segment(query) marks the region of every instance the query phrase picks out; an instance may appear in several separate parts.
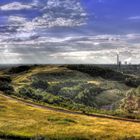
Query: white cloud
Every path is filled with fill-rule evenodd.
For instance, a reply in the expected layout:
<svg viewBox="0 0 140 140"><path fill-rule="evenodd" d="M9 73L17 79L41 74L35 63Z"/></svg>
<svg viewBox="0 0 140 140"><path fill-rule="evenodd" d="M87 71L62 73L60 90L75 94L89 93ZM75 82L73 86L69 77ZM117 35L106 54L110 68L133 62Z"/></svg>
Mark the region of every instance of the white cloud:
<svg viewBox="0 0 140 140"><path fill-rule="evenodd" d="M116 63L116 53L118 49L120 56L120 60L121 58L122 62L126 61L126 60L133 63L139 63L140 58L139 53L140 55L140 47L139 49L140 44L128 43L129 38L126 37L129 35L125 35L125 40L124 38L124 34L122 37L120 34L120 40L117 41L103 40L102 37L104 35L99 36L76 36L70 35L72 36L62 37L39 37L34 39L28 40L24 40L17 42L11 42L7 43L6 47L2 47L2 43L0 49L2 55L1 56L7 60L10 57L15 60L14 58L17 58L17 62L25 62L30 61L32 62L45 63L48 59L50 63L52 61L56 63ZM99 45L96 45L96 44L98 40ZM105 35L107 39L107 36L112 36L110 35ZM12 62L10 58L9 62ZM115 38L114 34L112 37Z"/></svg>
<svg viewBox="0 0 140 140"><path fill-rule="evenodd" d="M64 26L68 27L79 26L84 25L86 23L85 18L86 20L86 15L87 15L80 3L79 0L47 0L45 6L42 7L41 10L43 13L43 15L34 19L33 18L32 24L37 27L46 27L50 28L52 27L59 26L64 27Z"/></svg>
<svg viewBox="0 0 140 140"><path fill-rule="evenodd" d="M132 61L132 57L130 57L126 59L123 61L129 63Z"/></svg>
<svg viewBox="0 0 140 140"><path fill-rule="evenodd" d="M85 24L86 24L87 14L81 4L79 0L46 0L42 1L34 0L33 1L32 3L24 4L17 2L10 3L5 5L1 6L1 10L18 10L34 8L39 12L42 14L39 16L34 17L33 19L29 19L24 17L21 16L23 15L18 15L14 16L14 15L8 17L8 22L9 28L15 26L16 26L16 31L21 33L22 32L35 32L36 30L43 29L43 30L48 28L59 27L70 27L81 26Z"/></svg>
<svg viewBox="0 0 140 140"><path fill-rule="evenodd" d="M68 29L71 27L83 26L82 25L86 24L87 17L88 15L82 6L79 0L33 0L33 3L26 3L14 2L1 6L0 5L0 10L16 10L12 16L6 17L7 23L8 26L4 26L3 32L0 32L0 50L1 58L3 62L9 62L13 63L33 61L42 63L50 60L50 62L61 62L84 63L107 63L116 62L116 50L118 50L123 60L131 58L131 62L136 63L140 60L140 50L139 46L140 34L113 35L109 35L107 34L91 36L86 35L79 36L81 35L72 34L64 35L55 37L48 34L49 28L58 27L68 27L63 29ZM30 18L25 14L18 13L19 11L24 9L30 9L36 10L36 12L40 13L37 17ZM138 15L137 17L132 17L129 19L139 19Z"/></svg>
<svg viewBox="0 0 140 140"><path fill-rule="evenodd" d="M140 16L132 16L127 19L131 20L140 20Z"/></svg>
<svg viewBox="0 0 140 140"><path fill-rule="evenodd" d="M21 62L22 60L21 54L13 52L11 50L8 45L5 45L3 49L3 50L0 51L1 57L0 55L1 64L16 64Z"/></svg>
<svg viewBox="0 0 140 140"><path fill-rule="evenodd" d="M27 22L26 18L19 16L9 16L8 21L12 24L14 24L12 26L20 24L25 24L23 23Z"/></svg>
<svg viewBox="0 0 140 140"><path fill-rule="evenodd" d="M5 11L19 10L28 9L32 8L32 6L30 5L23 4L19 2L13 2L2 6L0 6L0 10Z"/></svg>

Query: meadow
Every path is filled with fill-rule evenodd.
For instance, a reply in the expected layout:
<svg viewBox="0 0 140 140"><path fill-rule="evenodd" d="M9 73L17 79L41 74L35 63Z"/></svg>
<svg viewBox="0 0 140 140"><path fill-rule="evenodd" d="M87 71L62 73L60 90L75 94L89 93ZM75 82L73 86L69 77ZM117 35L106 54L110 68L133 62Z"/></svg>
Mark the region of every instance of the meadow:
<svg viewBox="0 0 140 140"><path fill-rule="evenodd" d="M30 139L32 138L37 139L42 138L40 139L55 140L129 140L139 140L140 138L140 124L138 123L120 121L109 119L98 118L94 117L95 118L82 115L77 115L67 114L49 110L31 107L24 104L4 97L0 95L0 137L2 138L23 139Z"/></svg>

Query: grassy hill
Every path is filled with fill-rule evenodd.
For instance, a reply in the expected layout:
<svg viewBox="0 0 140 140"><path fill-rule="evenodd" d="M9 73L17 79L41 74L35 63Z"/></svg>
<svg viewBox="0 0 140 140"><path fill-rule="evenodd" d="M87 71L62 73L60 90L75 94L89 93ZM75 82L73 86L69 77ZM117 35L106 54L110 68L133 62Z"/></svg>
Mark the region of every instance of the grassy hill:
<svg viewBox="0 0 140 140"><path fill-rule="evenodd" d="M42 100L44 100L48 103L51 103L51 101L47 101L48 95L50 100L52 100L52 105L53 103L53 99L60 100L60 102L66 100L65 102L72 102L92 107L101 107L107 104L115 103L118 98L122 98L123 96L123 91L130 89L124 84L118 83L120 82L106 80L100 77L93 77L87 74L72 70L70 70L64 67L48 66L43 66L41 67L36 67L27 72L13 76L13 84L17 92L18 93L23 95L24 93L22 92L31 92L36 95L43 95ZM95 96L97 97L101 97L101 99L104 93L108 94L111 90L112 91L114 92L111 94L116 94L117 98L110 101L107 98L108 102L107 103L101 102L99 105L98 101L96 104L96 100ZM114 95L109 95L109 98ZM29 89L29 91L26 90ZM54 103L56 102L55 100ZM61 103L64 104L66 103Z"/></svg>
<svg viewBox="0 0 140 140"><path fill-rule="evenodd" d="M65 108L76 111L100 113L125 116L133 118L140 118L140 114L131 113L127 112L126 109L122 108L122 102L126 96L127 92L132 89L131 88L136 86L139 82L139 78L137 78L118 72L109 69L83 65L57 66L59 65L37 65L33 66L20 66L7 69L1 72L1 76L0 81L4 84L0 84L0 90L8 94L12 94L21 98L28 99L38 102L45 105L50 105L52 106ZM134 78L135 84L131 84L130 80L131 82ZM5 78L5 82L1 81ZM129 78L129 84L127 83ZM6 80L9 79L9 81Z"/></svg>
<svg viewBox="0 0 140 140"><path fill-rule="evenodd" d="M6 139L11 138L12 140L15 139L22 139L39 138L51 140L51 139L60 140L92 140L96 139L97 140L132 140L139 140L140 138L140 124L138 123L120 121L108 119L98 118L94 118L82 115L75 115L62 113L49 110L31 107L19 102L4 97L0 95L0 138L4 138Z"/></svg>

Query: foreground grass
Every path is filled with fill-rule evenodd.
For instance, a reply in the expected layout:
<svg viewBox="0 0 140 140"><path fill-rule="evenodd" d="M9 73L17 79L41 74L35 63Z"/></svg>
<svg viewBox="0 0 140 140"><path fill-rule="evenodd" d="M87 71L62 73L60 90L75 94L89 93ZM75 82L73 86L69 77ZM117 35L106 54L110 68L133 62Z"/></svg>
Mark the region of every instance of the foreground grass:
<svg viewBox="0 0 140 140"><path fill-rule="evenodd" d="M129 139L136 140L140 139L140 124L138 123L127 122L111 120L112 119L106 119L94 118L81 115L78 115L66 114L53 111L34 108L1 96L0 97L0 136L7 137L11 136L12 137L19 137L23 138L39 137L39 136L50 139L84 139L109 140L125 140Z"/></svg>

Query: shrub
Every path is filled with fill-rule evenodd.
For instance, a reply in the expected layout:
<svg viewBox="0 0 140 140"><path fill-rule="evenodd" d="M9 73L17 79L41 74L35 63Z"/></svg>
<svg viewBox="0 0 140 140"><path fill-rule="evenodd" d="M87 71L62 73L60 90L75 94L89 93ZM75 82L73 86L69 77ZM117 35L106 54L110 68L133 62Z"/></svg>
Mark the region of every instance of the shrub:
<svg viewBox="0 0 140 140"><path fill-rule="evenodd" d="M41 95L35 94L33 90L29 88L21 88L19 91L20 96L27 98L33 99L37 101L41 101L43 98L43 96Z"/></svg>
<svg viewBox="0 0 140 140"><path fill-rule="evenodd" d="M128 91L126 96L123 100L121 104L121 109L128 113L133 113L137 112L140 113L140 86L139 88L130 90L131 91Z"/></svg>
<svg viewBox="0 0 140 140"><path fill-rule="evenodd" d="M10 83L12 81L10 77L8 76L0 76L0 82L5 82Z"/></svg>
<svg viewBox="0 0 140 140"><path fill-rule="evenodd" d="M11 78L7 76L3 77L0 77L0 91L1 91L7 94L11 94L14 90L11 84Z"/></svg>
<svg viewBox="0 0 140 140"><path fill-rule="evenodd" d="M31 85L33 87L37 89L41 89L46 90L48 87L48 82L47 81L39 80L34 80Z"/></svg>
<svg viewBox="0 0 140 140"><path fill-rule="evenodd" d="M128 78L125 80L125 84L128 86L133 87L138 87L140 84L140 79L138 78L136 79L132 78Z"/></svg>
<svg viewBox="0 0 140 140"><path fill-rule="evenodd" d="M32 67L30 66L25 66L27 65L23 66L20 66L11 68L8 72L12 74L16 74L21 73L27 71Z"/></svg>

